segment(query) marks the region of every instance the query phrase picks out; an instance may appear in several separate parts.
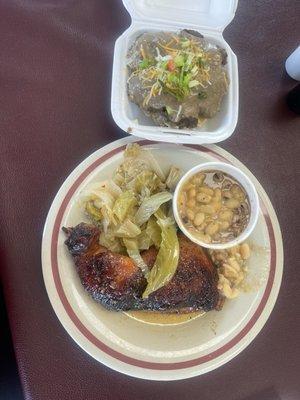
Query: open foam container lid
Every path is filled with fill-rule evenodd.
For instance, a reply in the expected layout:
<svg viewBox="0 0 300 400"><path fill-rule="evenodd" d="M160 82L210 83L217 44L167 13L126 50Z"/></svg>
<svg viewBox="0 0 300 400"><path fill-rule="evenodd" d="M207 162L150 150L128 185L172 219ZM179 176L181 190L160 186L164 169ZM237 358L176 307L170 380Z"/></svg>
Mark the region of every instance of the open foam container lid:
<svg viewBox="0 0 300 400"><path fill-rule="evenodd" d="M234 16L237 6L238 0L152 0L123 0L124 5L134 20L148 20L159 22L164 22L171 26L173 24L191 27L199 27L222 32L226 26L230 23Z"/></svg>

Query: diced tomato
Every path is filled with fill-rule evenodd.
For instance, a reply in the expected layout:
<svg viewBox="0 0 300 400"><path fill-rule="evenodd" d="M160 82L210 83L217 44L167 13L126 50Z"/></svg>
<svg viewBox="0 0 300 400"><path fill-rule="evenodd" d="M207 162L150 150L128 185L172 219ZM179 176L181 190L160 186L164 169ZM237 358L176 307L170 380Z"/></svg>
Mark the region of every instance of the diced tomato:
<svg viewBox="0 0 300 400"><path fill-rule="evenodd" d="M175 69L175 64L173 60L174 59L170 59L167 64L167 69L170 71L174 71Z"/></svg>

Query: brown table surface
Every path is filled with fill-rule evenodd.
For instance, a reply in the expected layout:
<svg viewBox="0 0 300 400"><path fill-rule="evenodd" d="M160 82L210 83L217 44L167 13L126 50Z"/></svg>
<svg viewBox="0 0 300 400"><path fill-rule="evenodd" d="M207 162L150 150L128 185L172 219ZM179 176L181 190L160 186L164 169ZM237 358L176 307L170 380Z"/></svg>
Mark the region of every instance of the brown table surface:
<svg viewBox="0 0 300 400"><path fill-rule="evenodd" d="M246 164L264 186L277 212L283 233L285 253L285 268L281 290L275 307L266 325L256 339L241 354L226 365L205 375L184 381L170 382L147 382L122 375L103 366L80 349L64 330L51 308L43 282L40 258L41 239L44 222L53 197L66 177L78 163L96 149L124 135L115 125L110 114L110 94L113 46L115 40L129 24L129 17L120 0L38 0L1 0L0 5L0 71L1 93L0 103L1 197L1 275L17 361L26 399L133 399L272 400L300 399L300 331L299 308L300 303L298 250L299 244L296 229L299 224L299 152L299 118L286 109L284 96L296 83L285 75L284 60L299 43L300 0L240 0L235 18L225 32L225 37L238 56L240 81L240 112L238 126L233 136L221 145Z"/></svg>

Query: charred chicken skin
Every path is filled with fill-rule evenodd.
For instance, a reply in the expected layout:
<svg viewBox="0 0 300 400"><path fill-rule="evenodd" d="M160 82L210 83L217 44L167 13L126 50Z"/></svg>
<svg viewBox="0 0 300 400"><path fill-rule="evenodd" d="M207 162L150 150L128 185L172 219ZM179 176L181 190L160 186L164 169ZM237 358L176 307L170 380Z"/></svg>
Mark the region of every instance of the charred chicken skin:
<svg viewBox="0 0 300 400"><path fill-rule="evenodd" d="M107 308L113 310L146 310L172 312L187 312L201 310L207 311L218 308L220 301L217 285L218 281L218 274L213 264L202 248L196 245L179 233L180 252L178 265L175 275L165 286L150 294L148 298L143 299L142 295L147 285L147 281L142 272L129 257L112 252L99 244L99 229L91 224L81 223L73 228L62 228L67 236L65 243L74 260L79 277L83 286L93 298ZM150 270L154 264L158 250L152 247L140 254Z"/></svg>

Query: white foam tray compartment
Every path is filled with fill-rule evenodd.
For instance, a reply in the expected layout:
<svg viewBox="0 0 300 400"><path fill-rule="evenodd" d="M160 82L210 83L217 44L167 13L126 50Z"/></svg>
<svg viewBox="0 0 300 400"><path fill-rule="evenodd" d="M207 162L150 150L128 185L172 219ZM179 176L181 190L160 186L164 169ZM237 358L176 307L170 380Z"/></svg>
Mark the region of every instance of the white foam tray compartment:
<svg viewBox="0 0 300 400"><path fill-rule="evenodd" d="M196 144L220 142L231 136L236 126L238 118L238 68L236 56L223 37L223 30L233 18L237 5L237 0L186 0L182 3L182 0L122 0L132 18L132 22L129 28L116 40L114 52L112 85L111 108L112 116L119 127L130 134L150 140L177 143L192 143ZM213 118L208 120L202 127L191 130L187 129L178 129L156 126L151 119L146 117L137 105L129 101L127 93L127 80L128 74L126 64L126 57L129 49L139 35L145 32L160 31L178 31L184 28L196 29L210 41L222 47L227 51L228 59L226 67L230 81L229 90L223 100L220 112Z"/></svg>

